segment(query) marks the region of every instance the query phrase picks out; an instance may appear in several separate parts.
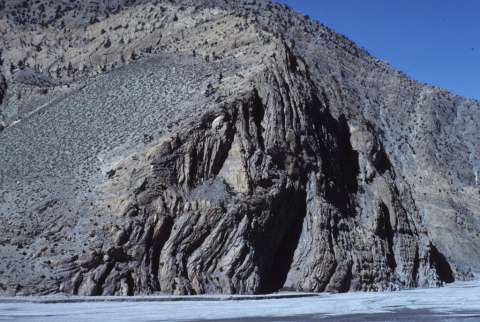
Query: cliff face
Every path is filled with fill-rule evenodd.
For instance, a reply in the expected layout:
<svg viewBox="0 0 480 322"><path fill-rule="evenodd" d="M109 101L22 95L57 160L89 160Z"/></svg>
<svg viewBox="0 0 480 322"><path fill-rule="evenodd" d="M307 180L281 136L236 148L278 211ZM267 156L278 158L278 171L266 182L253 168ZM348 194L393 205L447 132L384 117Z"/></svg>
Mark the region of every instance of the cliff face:
<svg viewBox="0 0 480 322"><path fill-rule="evenodd" d="M380 143L366 124L359 120L348 122L343 115L338 120L331 116L324 94L311 85L307 66L280 40L274 54L256 80L255 86L242 97L220 103L207 113L190 120L156 147L151 148L140 163L129 160L119 165L128 174L120 176L120 182L107 182L101 190L107 192L103 199L120 218L132 218L117 232L115 244L106 251L111 261L89 273L79 289L80 294L95 294L101 286L104 295L118 292L123 279L131 293L148 292L154 287L176 294L231 293L258 293L276 291L281 288L308 291L384 290L407 286L437 285L441 281L436 270L449 269L448 279L454 278L447 262L439 262L437 267L432 266L431 259L434 249L425 232L408 188L392 167ZM98 272L114 267L121 269L110 274L103 285L98 285Z"/></svg>
<svg viewBox="0 0 480 322"><path fill-rule="evenodd" d="M342 292L352 290L380 290L439 285L469 276L468 269L478 269L479 230L475 116L480 110L478 102L460 98L440 89L416 83L337 34L286 7L265 1L239 3L206 1L201 10L185 1L175 4L141 4L124 9L98 23L103 27L113 26L121 16L134 15L139 21L164 12L160 46L166 51L161 53L142 30L137 36L154 48L142 59L89 78L71 79L63 95L57 85L51 85L52 99L42 106L32 104L24 119L0 133L3 169L2 220L3 227L2 254L9 259L1 276L3 294L33 294L59 292L86 295L150 294L159 291L173 294L234 293L264 293L282 290ZM17 115L13 89L5 104L12 119ZM17 88L31 85L14 73L8 80ZM46 161L21 158L32 148ZM36 125L48 122L56 126L56 130ZM30 268L17 262L23 255ZM24 99L38 99L33 90ZM79 140L57 139L72 134ZM448 139L451 145L440 144L440 138ZM27 191L33 198L25 201Z"/></svg>

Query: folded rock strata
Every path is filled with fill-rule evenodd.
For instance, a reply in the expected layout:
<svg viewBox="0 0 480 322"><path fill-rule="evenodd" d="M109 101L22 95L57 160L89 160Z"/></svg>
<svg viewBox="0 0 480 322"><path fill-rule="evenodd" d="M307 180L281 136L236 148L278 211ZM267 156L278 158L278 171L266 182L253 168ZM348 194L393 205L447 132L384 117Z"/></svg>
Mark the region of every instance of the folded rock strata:
<svg viewBox="0 0 480 322"><path fill-rule="evenodd" d="M385 290L407 287L440 285L442 281L452 282L453 274L448 262L439 256L426 233L408 187L392 166L381 143L370 129L366 120L347 120L342 114L337 120L330 114L326 96L309 82L309 71L299 57L283 42L279 42L275 54L247 92L241 97L226 100L205 113L189 120L157 145L148 150L141 161L129 159L120 164L127 174L103 185L101 199L126 223L115 235L115 245L91 259L97 263L70 287L78 287L78 294L139 294L161 291L174 294L235 293L243 294L272 292L281 289L315 292L341 292L351 290ZM100 265L100 258L109 258Z"/></svg>
<svg viewBox="0 0 480 322"><path fill-rule="evenodd" d="M256 294L286 290L316 292L377 291L437 285L471 277L470 270L479 270L480 240L478 161L477 155L479 103L453 95L444 90L416 82L324 26L284 6L267 1L185 1L132 2L95 20L86 5L85 20L73 20L63 32L71 43L61 58L74 66L62 68L58 44L47 36L36 57L39 35L9 21L1 20L7 43L28 53L24 60L37 66L11 71L4 68L5 82L0 81L0 116L10 124L0 134L0 272L0 295L27 295L63 292L82 295L195 294ZM4 56L10 60L20 53L10 48ZM22 42L14 34L22 32L27 41ZM89 68L79 66L88 58ZM41 29L50 36L51 28ZM132 55L134 47L143 49ZM110 64L102 63L106 54Z"/></svg>

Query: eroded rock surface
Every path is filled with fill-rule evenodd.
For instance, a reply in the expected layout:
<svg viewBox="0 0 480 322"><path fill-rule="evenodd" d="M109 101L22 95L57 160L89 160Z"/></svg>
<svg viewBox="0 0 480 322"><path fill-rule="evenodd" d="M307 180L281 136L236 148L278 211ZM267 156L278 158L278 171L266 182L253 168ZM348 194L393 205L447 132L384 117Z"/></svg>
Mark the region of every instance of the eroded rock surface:
<svg viewBox="0 0 480 322"><path fill-rule="evenodd" d="M70 37L72 49L64 54L65 65L70 58L74 65L54 75L26 67L6 74L6 99L1 108L12 124L0 134L1 235L0 292L5 295L45 294L59 292L84 295L128 295L161 292L172 294L250 294L289 290L319 292L391 290L421 286L435 286L469 277L469 269L477 270L480 250L476 145L479 138L475 130L479 103L415 81L371 56L344 37L286 7L266 1L246 2L203 1L201 6L186 0L156 4L147 2L127 6L92 23L77 19L63 32ZM90 42L114 41L108 46L81 47L80 29L98 37ZM36 56L38 64L53 71L58 61L45 52ZM145 47L140 58L129 55L135 43ZM83 55L91 57L89 70L79 70ZM136 19L135 32L124 26L128 17ZM97 62L110 50L108 66ZM10 20L5 30L22 30ZM44 41L41 46L55 48L55 43ZM116 42L128 36L132 42ZM36 36L27 29L24 37Z"/></svg>
<svg viewBox="0 0 480 322"><path fill-rule="evenodd" d="M446 261L432 266L431 259L434 247L427 236L407 186L391 165L381 143L360 119L349 125L343 114L338 120L330 114L323 95L309 83L309 72L295 53L284 42L278 41L275 57L270 60L252 88L242 97L219 104L207 113L187 121L168 138L147 151L140 162L127 158L120 166L127 174L114 177L102 186L100 198L125 224L115 233L114 244L97 257L109 258L104 264L84 274L78 290L79 294L137 294L161 290L172 294L235 293L259 293L275 291L281 288L306 291L381 290L440 284L437 269L451 269ZM106 270L113 270L105 280L102 276Z"/></svg>

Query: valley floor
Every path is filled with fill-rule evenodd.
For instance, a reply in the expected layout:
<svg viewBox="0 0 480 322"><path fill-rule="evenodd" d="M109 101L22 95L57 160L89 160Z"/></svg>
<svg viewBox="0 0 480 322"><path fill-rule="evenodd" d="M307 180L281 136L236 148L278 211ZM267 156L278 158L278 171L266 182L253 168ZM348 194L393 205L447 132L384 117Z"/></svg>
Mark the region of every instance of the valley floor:
<svg viewBox="0 0 480 322"><path fill-rule="evenodd" d="M421 289L407 291L376 293L317 294L278 294L267 296L238 296L234 297L220 296L175 297L171 296L137 297L123 298L117 297L95 298L58 296L19 298L0 298L0 321L123 321L195 321L199 320L212 321L311 321L315 320L340 321L480 321L480 280L478 276L475 281L453 283L441 288Z"/></svg>

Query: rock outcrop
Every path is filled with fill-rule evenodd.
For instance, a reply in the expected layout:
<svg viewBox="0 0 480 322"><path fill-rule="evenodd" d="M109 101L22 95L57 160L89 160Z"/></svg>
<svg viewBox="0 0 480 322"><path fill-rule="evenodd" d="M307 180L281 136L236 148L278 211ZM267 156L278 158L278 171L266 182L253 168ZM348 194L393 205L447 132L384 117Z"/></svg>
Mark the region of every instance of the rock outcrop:
<svg viewBox="0 0 480 322"><path fill-rule="evenodd" d="M118 31L117 23L131 14L138 18L135 41L151 49L143 52L144 58L122 62L116 43L92 52L94 58L112 49L112 64L99 75L65 81L50 76L17 71L12 77L4 105L13 119L21 116L21 121L0 133L0 160L2 255L8 260L1 265L0 294L21 295L63 292L82 295L129 295L162 292L170 294L254 294L287 290L317 292L376 291L438 285L469 277L469 269L479 269L477 255L480 250L477 170L475 120L466 116L479 114L480 104L414 81L327 28L286 7L267 1L245 2L203 1L202 9L185 0L176 3L136 4L85 26L92 34L108 37L98 29ZM31 79L43 79L50 92L48 99L35 92ZM77 28L69 28L73 50L64 57L77 57ZM140 22L156 15L163 24L151 29ZM20 99L32 102L23 112L18 109ZM438 138L450 136L455 144L443 145ZM38 56L38 64L46 64L52 57ZM19 89L28 94L18 99Z"/></svg>
<svg viewBox="0 0 480 322"><path fill-rule="evenodd" d="M445 260L433 265L435 249L427 236L405 181L395 172L380 142L364 120L347 121L343 115L336 119L330 114L325 95L309 82L309 71L296 53L280 40L273 56L245 96L219 103L209 112L189 120L170 136L148 151L140 162L130 158L119 164L126 175L114 176L102 186L101 199L125 223L114 235L114 245L92 258L91 268L65 292L77 289L80 295L139 294L161 291L174 294L235 293L264 293L285 289L310 292L361 290L383 290L407 287L440 285L440 271L448 271L448 276L441 276L447 281L453 281L452 269ZM99 258L107 259L99 266Z"/></svg>
<svg viewBox="0 0 480 322"><path fill-rule="evenodd" d="M7 87L6 79L5 78L3 74L0 69L0 105L2 104L6 93ZM7 125L0 117L0 131L2 131Z"/></svg>
<svg viewBox="0 0 480 322"><path fill-rule="evenodd" d="M2 104L4 99L7 87L6 80L2 72L0 70L0 104Z"/></svg>

